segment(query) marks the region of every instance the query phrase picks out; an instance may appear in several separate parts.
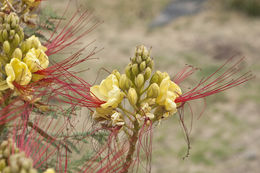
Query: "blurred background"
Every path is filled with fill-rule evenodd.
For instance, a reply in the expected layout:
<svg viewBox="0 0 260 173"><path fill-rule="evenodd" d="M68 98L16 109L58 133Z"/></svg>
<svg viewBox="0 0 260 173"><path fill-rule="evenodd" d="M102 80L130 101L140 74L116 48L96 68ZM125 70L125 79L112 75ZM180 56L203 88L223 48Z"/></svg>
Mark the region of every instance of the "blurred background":
<svg viewBox="0 0 260 173"><path fill-rule="evenodd" d="M103 50L85 64L83 68L89 68L84 77L90 83L94 82L97 77L99 81L108 74L104 70L99 73L101 68L111 71L116 68L122 73L133 53L136 45L142 44L152 48L151 54L155 61L155 68L167 72L173 76L187 64L202 68L188 82L186 88L195 84L203 77L212 73L229 58L234 55L239 58L246 57L246 65L256 75L255 79L241 86L207 98L207 107L202 117L198 118L200 111L203 107L203 100L194 104L194 119L192 124L190 156L183 160L187 150L187 146L183 132L177 116L171 117L165 120L154 131L153 142L153 149L152 172L177 173L260 173L260 84L259 80L260 68L260 0L141 0L122 1L118 0L82 0L72 4L74 9L91 10L97 20L105 21L82 42L87 43L96 40L94 44ZM50 7L45 2L45 6L61 13L67 5L68 0L55 0Z"/></svg>

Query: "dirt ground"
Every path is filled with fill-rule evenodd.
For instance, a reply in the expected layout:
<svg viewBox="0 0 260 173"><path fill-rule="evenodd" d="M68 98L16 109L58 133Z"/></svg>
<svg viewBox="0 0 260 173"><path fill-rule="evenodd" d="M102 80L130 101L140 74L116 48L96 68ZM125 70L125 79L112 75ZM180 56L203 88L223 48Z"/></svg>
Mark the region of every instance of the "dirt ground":
<svg viewBox="0 0 260 173"><path fill-rule="evenodd" d="M122 72L129 59L133 54L136 45L143 44L152 48L152 53L157 69L167 72L172 75L176 74L187 63L203 69L196 74L192 78L183 89L187 88L198 81L202 77L210 74L230 56L246 57L247 68L257 75L255 79L242 86L234 88L226 92L207 98L207 107L202 117L198 119L198 115L203 106L203 101L194 102L194 117L191 138L191 147L190 156L184 160L182 158L185 154L187 146L184 135L177 116L165 120L154 131L153 142L153 149L152 172L177 173L258 173L260 169L260 85L259 81L260 73L260 18L252 18L236 12L223 10L215 3L208 2L201 12L192 16L183 16L165 26L149 30L149 24L166 4L168 0L157 1L157 0L132 1L106 0L82 0L80 7L84 9L95 9L94 13L97 18L105 22L90 34L86 43L96 39L95 45L104 49L92 60L88 61L84 67L91 68L85 74L85 79L90 82L94 82L101 67L111 71L115 68ZM65 1L59 0L54 3L52 7L61 10ZM98 77L99 81L108 74L103 71Z"/></svg>

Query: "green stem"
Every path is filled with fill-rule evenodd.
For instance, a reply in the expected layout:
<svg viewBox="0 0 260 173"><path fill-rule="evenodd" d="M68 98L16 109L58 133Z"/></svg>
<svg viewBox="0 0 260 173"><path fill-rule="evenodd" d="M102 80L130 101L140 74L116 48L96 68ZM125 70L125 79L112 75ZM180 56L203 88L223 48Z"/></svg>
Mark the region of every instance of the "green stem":
<svg viewBox="0 0 260 173"><path fill-rule="evenodd" d="M130 148L129 148L126 158L125 162L123 166L124 167L124 171L122 172L127 173L129 168L131 165L133 161L133 156L136 149L136 145L138 138L139 129L139 125L137 121L135 121L134 124L134 130L133 134L129 139Z"/></svg>

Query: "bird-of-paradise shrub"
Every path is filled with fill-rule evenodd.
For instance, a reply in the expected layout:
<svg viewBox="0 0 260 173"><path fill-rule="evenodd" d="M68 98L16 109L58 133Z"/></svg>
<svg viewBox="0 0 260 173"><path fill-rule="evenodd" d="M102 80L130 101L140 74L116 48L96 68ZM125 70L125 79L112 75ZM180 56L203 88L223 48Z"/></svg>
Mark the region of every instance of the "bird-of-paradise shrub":
<svg viewBox="0 0 260 173"><path fill-rule="evenodd" d="M89 45L84 46L74 52L61 54L66 57L59 62L51 57L78 45L78 41L86 36L90 32L95 29L99 22L95 22L87 29L85 25L91 20L91 14L87 12L81 14L77 11L64 26L60 28L63 17L59 19L51 34L43 38L38 31L30 35L23 30L38 24L33 20L37 17L36 12L40 4L41 0L1 0L0 21L1 25L0 32L0 74L0 133L1 137L0 156L0 171L7 173L26 172L30 173L41 172L52 173L57 172L136 172L142 168L147 172L151 172L152 147L152 135L157 126L173 116L178 116L187 135L188 151L190 146L188 134L184 119L184 107L188 106L192 100L201 99L242 84L253 78L252 72L247 72L241 75L239 66L243 59L233 62L232 58L228 59L225 64L218 68L216 72L202 79L194 86L188 90L184 89L182 82L193 74L198 69L191 66L187 66L173 77L166 72L154 69L155 60L151 57L151 52L143 45L137 46L133 56L124 71L120 73L116 68L98 85L90 85L87 78L82 78L76 75L80 72L72 69L78 65L85 62L88 58L96 54L99 50L95 48L91 49L88 55L84 55L84 51ZM84 118L91 119L91 123L83 123L83 128L79 131L77 119L80 108L89 108L89 114ZM74 152L80 154L90 151L80 161L73 162ZM94 149L88 148L81 152L81 143L89 145L93 143Z"/></svg>

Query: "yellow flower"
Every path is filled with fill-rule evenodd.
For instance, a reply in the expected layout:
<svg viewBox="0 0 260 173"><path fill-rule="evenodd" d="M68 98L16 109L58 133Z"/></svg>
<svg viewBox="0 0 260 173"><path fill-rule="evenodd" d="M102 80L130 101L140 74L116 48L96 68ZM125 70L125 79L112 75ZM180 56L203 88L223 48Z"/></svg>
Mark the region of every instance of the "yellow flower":
<svg viewBox="0 0 260 173"><path fill-rule="evenodd" d="M32 35L32 36L27 39L26 39L25 43L27 48L27 50L33 48L40 49L45 52L47 49L46 47L42 46L41 42L40 42L39 38L34 35Z"/></svg>
<svg viewBox="0 0 260 173"><path fill-rule="evenodd" d="M116 108L118 105L122 100L124 96L124 93L120 90L119 85L118 79L117 78L114 74L110 74L107 78L102 81L100 85L96 85L90 88L91 93L97 97L99 99L106 102L100 106L103 108L107 108L111 106L112 108Z"/></svg>
<svg viewBox="0 0 260 173"><path fill-rule="evenodd" d="M25 63L20 61L19 59L15 58L13 58L10 63L5 66L5 69L7 77L6 81L8 86L12 89L14 89L14 86L12 82L14 81L21 85L26 85L31 81L32 75L30 71Z"/></svg>
<svg viewBox="0 0 260 173"><path fill-rule="evenodd" d="M49 64L49 60L47 55L46 55L42 49L38 49L32 48L27 53L24 59L23 60L27 65L29 69L32 73L36 72L40 70L45 69L47 68Z"/></svg>
<svg viewBox="0 0 260 173"><path fill-rule="evenodd" d="M169 75L162 80L162 81L159 88L159 94L157 98L156 99L156 103L162 106L164 106L167 111L174 113L177 111L175 102L174 101L178 96L182 94L181 90L178 85L171 81Z"/></svg>
<svg viewBox="0 0 260 173"><path fill-rule="evenodd" d="M49 169L51 168L47 169L44 173L55 173L55 170L53 169Z"/></svg>

